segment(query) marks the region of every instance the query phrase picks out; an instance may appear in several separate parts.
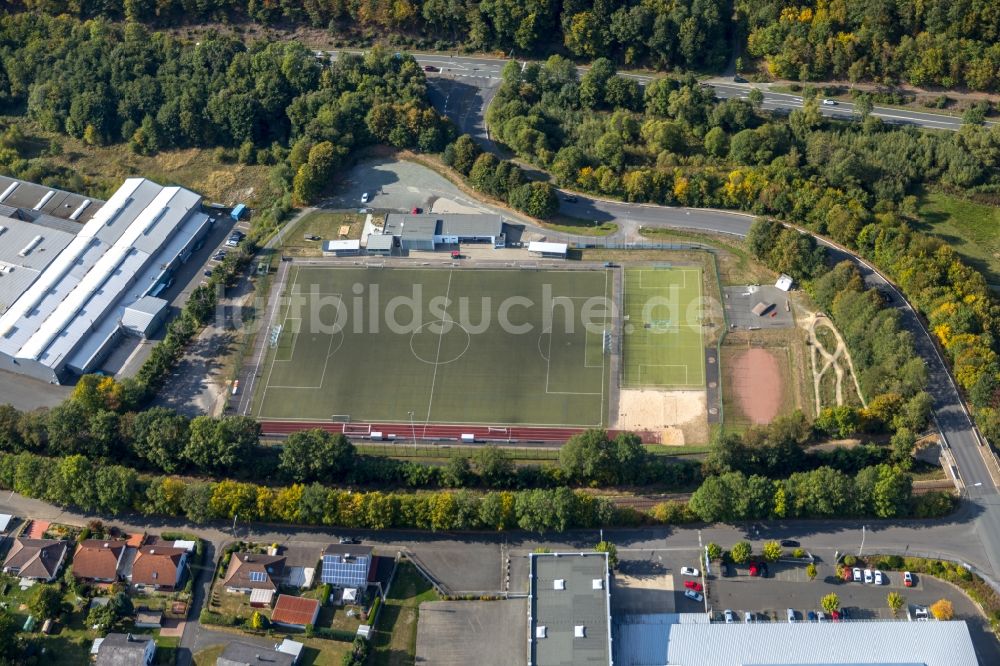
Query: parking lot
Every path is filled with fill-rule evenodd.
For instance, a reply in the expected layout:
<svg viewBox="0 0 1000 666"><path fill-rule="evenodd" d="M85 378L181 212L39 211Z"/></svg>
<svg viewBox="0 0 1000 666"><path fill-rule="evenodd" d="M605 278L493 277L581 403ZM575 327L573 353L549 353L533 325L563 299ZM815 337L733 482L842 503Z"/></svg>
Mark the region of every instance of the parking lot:
<svg viewBox="0 0 1000 666"><path fill-rule="evenodd" d="M913 588L903 587L902 572L884 572L884 585L840 581L837 577L834 566L828 563L817 562L818 575L811 582L805 572L806 564L789 564L779 562L770 564L768 578L750 577L747 567L734 567L734 576L713 575L708 578L708 602L715 618L721 620L724 609L734 610L737 621L743 621L745 611L753 613L754 621L787 621L787 609L794 609L796 621L807 621L809 612L821 610L820 600L829 593L838 594L841 609L847 609L850 620L888 620L895 619L886 601L889 592L898 592L905 598L905 606L895 618L906 620L908 608L911 612L914 606L928 606L945 597L954 604L955 619L967 620L980 663L1000 663L1000 645L990 632L988 624L972 601L952 585L931 577L915 575Z"/></svg>

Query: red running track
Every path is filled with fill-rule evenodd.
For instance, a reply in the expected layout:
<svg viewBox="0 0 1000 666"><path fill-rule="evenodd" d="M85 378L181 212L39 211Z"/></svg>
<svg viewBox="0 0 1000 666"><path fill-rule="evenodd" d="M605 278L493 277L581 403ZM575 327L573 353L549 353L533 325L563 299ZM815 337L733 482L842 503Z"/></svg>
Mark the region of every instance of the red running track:
<svg viewBox="0 0 1000 666"><path fill-rule="evenodd" d="M473 434L476 440L503 441L518 441L563 442L574 435L584 432L587 428L543 427L492 427L480 425L439 425L435 424L417 425L411 429L411 423L351 423L312 421L262 421L262 434L272 436L284 436L297 431L319 428L330 432L343 433L356 439L368 438L370 432L381 432L384 438L394 434L398 440L410 440L415 433L416 439L431 440L460 440L463 434ZM638 432L644 442L659 443L659 437L656 432ZM608 434L614 438L620 431L611 430Z"/></svg>

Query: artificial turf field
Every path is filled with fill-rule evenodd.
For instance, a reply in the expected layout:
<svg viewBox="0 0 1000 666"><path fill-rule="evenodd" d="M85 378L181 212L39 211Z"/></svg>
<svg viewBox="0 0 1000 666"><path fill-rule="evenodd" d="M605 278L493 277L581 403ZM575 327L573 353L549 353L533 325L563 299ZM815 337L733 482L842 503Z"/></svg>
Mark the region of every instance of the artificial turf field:
<svg viewBox="0 0 1000 666"><path fill-rule="evenodd" d="M282 328L265 359L254 412L259 418L377 422L593 426L606 425L609 362L604 350L604 329L611 329L611 275L604 271L407 269L403 268L347 268L304 266L291 268L277 322ZM399 298L410 298L422 315L411 325L411 308L398 306L391 320L405 325L391 328L389 315ZM583 325L584 306L593 299L589 329ZM510 326L500 325L501 313Z"/></svg>
<svg viewBox="0 0 1000 666"><path fill-rule="evenodd" d="M623 365L622 388L695 389L705 385L705 357L701 321L703 305L701 269L696 267L678 268L634 268L625 270L624 298Z"/></svg>

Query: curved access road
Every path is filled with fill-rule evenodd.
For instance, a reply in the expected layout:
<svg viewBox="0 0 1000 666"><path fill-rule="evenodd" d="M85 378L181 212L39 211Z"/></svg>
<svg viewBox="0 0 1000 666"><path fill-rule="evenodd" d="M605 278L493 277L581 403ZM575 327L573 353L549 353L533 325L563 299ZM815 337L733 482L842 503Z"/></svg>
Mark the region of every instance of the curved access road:
<svg viewBox="0 0 1000 666"><path fill-rule="evenodd" d="M965 488L964 496L973 504L977 533L982 542L994 573L1000 576L1000 497L990 472L995 463L992 453L978 435L943 359L918 315L895 286L886 279L869 263L845 249L821 237L817 237L836 260L850 259L858 266L868 285L894 292L893 306L899 311L902 326L912 334L917 352L923 360L928 370L928 391L933 397L934 417L947 446L954 457L957 469L951 470ZM679 228L726 234L742 237L746 235L754 218L748 214L728 211L641 205L590 198L574 193L575 202L561 201L561 212L577 218L616 221L627 229L635 226Z"/></svg>

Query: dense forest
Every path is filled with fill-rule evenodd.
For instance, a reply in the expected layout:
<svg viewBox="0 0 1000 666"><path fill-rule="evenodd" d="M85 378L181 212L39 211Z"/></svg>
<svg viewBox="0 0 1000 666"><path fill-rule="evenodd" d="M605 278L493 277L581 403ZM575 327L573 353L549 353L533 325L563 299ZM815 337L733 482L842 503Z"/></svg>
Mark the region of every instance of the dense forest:
<svg viewBox="0 0 1000 666"><path fill-rule="evenodd" d="M835 79L852 81L873 80L888 84L904 82L919 86L966 87L979 90L997 90L1000 86L1000 5L994 0L736 0L736 8L748 36L746 47L751 55L764 58L768 71L777 77L806 81Z"/></svg>
<svg viewBox="0 0 1000 666"><path fill-rule="evenodd" d="M622 0L354 0L213 0L194 2L187 0L21 0L2 3L13 10L88 18L135 21L162 27L217 21L291 27L304 25L328 30L333 39L359 45L386 38L427 49L459 48L531 55L559 53L585 60L606 56L623 65L639 65L662 69L720 71L737 49L747 57L759 58L771 76L806 81L836 79L992 90L1000 89L1000 7L991 0ZM734 44L734 34L745 40Z"/></svg>

